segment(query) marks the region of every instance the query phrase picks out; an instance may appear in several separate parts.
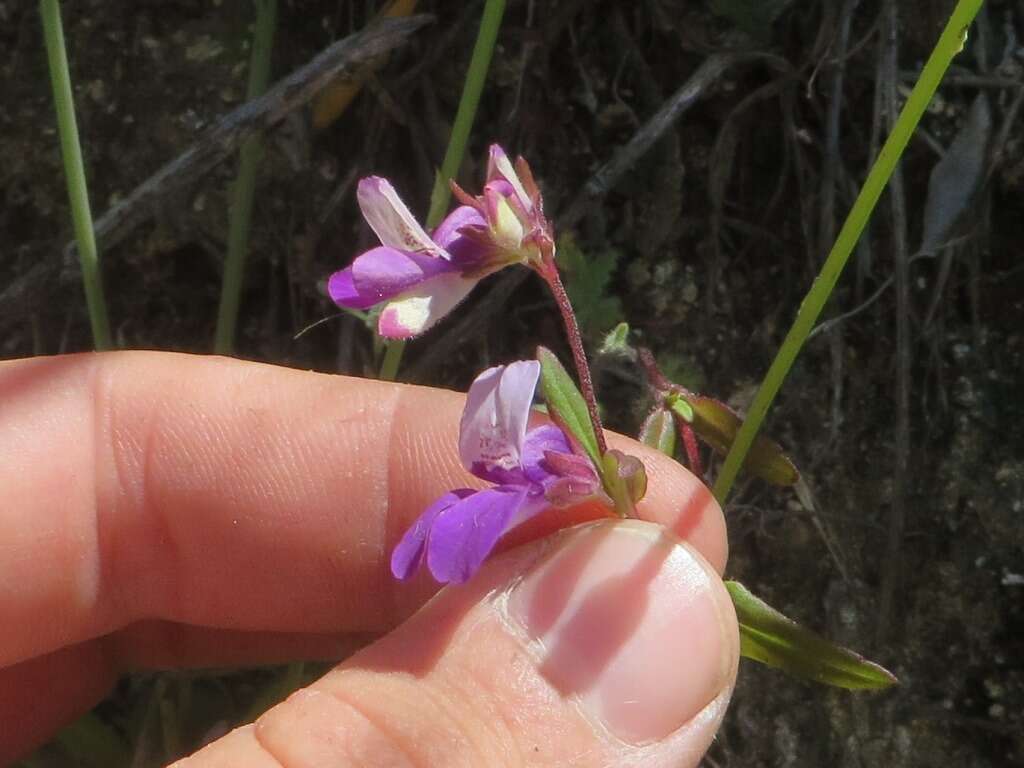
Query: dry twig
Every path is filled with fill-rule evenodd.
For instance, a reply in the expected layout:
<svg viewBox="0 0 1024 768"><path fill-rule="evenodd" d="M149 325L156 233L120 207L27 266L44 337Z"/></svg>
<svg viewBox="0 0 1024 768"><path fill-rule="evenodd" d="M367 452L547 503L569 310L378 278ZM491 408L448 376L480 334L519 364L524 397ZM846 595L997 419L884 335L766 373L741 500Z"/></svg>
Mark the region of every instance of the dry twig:
<svg viewBox="0 0 1024 768"><path fill-rule="evenodd" d="M94 226L99 249L108 249L118 244L136 227L154 216L168 197L200 179L226 158L234 154L248 135L275 127L290 113L306 104L329 82L338 76L354 71L364 63L404 43L412 33L432 19L426 14L403 19L381 21L328 47L303 67L281 80L261 97L240 106L211 126L194 144L161 168L98 219ZM0 293L0 307L4 307L3 318L12 320L31 310L51 292L54 281L65 283L78 280L79 267L75 247L71 242L60 252L53 252Z"/></svg>

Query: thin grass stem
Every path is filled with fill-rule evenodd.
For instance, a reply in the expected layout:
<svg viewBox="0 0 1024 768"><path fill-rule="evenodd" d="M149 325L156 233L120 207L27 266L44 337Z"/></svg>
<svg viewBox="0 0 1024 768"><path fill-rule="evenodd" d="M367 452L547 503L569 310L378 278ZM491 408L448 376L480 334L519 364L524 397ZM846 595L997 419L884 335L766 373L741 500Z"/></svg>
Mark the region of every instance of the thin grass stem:
<svg viewBox="0 0 1024 768"><path fill-rule="evenodd" d="M487 0L483 12L480 26L468 69L446 152L440 169L436 176L426 223L428 231L440 223L447 209L451 194L448 181L456 176L463 159L479 102L485 83L507 0ZM394 380L399 370L406 343L405 341L392 341L387 344L379 375L382 380Z"/></svg>
<svg viewBox="0 0 1024 768"><path fill-rule="evenodd" d="M257 171L263 151L263 138L258 134L246 139L239 152L239 163L237 176L231 191L227 248L216 327L214 349L217 354L229 354L233 351L246 257L248 250ZM247 100L251 101L265 93L269 80L271 57L276 26L277 0L255 0L256 18L247 89Z"/></svg>
<svg viewBox="0 0 1024 768"><path fill-rule="evenodd" d="M94 348L100 350L111 349L111 337L83 160L76 118L67 56L58 0L40 0L40 11L56 112L63 164L67 183L70 206L81 265Z"/></svg>
<svg viewBox="0 0 1024 768"><path fill-rule="evenodd" d="M793 323L761 384L747 415L725 460L714 487L714 494L720 504L724 504L757 433L778 391L828 299L878 200L937 87L952 60L964 45L968 28L984 0L959 0L879 154L819 274L803 302Z"/></svg>

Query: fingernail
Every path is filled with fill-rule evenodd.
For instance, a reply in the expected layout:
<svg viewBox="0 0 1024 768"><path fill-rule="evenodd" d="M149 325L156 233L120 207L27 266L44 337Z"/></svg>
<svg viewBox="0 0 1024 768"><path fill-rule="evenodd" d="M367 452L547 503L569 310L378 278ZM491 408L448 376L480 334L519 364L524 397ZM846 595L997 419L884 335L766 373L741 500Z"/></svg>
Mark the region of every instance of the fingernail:
<svg viewBox="0 0 1024 768"><path fill-rule="evenodd" d="M731 614L719 604L724 594L707 564L687 546L656 525L634 521L590 525L571 534L526 575L509 598L508 612L536 644L541 673L564 695L576 697L587 714L624 742L638 745L664 739L701 712L720 693L730 679L736 631Z"/></svg>

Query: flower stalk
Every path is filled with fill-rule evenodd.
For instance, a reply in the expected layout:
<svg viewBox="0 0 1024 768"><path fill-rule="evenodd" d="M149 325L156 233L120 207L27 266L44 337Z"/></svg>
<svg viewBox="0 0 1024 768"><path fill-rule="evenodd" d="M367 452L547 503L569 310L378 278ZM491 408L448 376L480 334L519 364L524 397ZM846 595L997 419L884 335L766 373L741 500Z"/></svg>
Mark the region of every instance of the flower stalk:
<svg viewBox="0 0 1024 768"><path fill-rule="evenodd" d="M608 450L598 409L596 395L581 335L576 317L553 256L545 254L543 265L537 271L549 286L562 317L580 384L581 392L586 403L589 416L594 429L599 451L603 456Z"/></svg>

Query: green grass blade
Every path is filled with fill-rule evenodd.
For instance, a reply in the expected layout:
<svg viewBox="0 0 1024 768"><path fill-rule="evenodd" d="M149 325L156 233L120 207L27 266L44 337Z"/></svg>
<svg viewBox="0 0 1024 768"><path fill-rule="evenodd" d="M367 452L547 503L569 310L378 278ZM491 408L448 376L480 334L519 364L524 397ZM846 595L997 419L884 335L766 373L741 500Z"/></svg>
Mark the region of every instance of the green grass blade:
<svg viewBox="0 0 1024 768"><path fill-rule="evenodd" d="M58 0L40 0L40 11L56 112L63 164L66 177L71 211L82 271L83 281L95 350L111 349L111 338L91 212L86 178L75 113L68 62Z"/></svg>
<svg viewBox="0 0 1024 768"><path fill-rule="evenodd" d="M245 260L248 250L257 171L263 148L263 136L255 135L245 141L240 150L238 173L231 191L227 247L214 346L217 354L230 354L233 348L244 273ZM276 0L256 0L256 22L247 89L247 100L255 99L266 91L269 80L271 56L276 25L277 7Z"/></svg>
<svg viewBox="0 0 1024 768"><path fill-rule="evenodd" d="M486 79L505 8L506 0L486 0L480 27L470 62L445 155L433 187L426 224L428 231L440 223L447 209L451 193L447 182L456 175L461 164ZM387 343L379 375L382 380L392 381L396 378L406 345L406 341L392 341Z"/></svg>
<svg viewBox="0 0 1024 768"><path fill-rule="evenodd" d="M879 154L818 276L803 302L795 320L762 382L748 413L725 460L714 487L714 493L720 504L724 504L760 426L791 367L826 303L884 188L950 63L963 46L969 26L984 0L959 0Z"/></svg>

